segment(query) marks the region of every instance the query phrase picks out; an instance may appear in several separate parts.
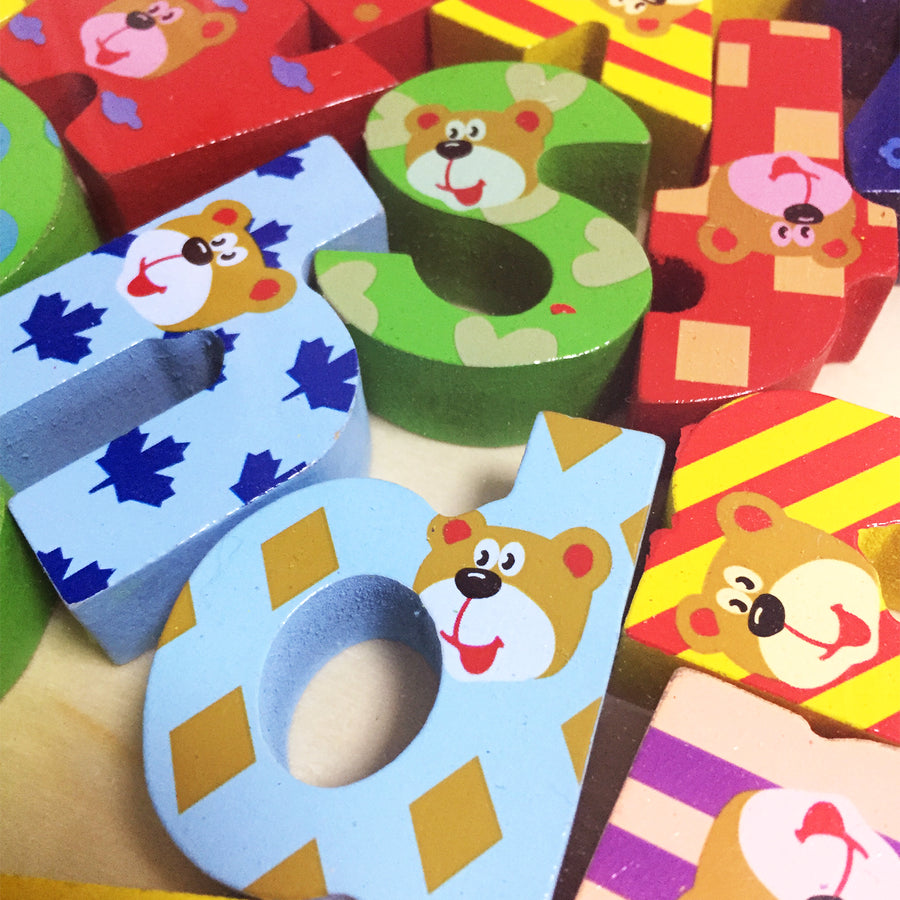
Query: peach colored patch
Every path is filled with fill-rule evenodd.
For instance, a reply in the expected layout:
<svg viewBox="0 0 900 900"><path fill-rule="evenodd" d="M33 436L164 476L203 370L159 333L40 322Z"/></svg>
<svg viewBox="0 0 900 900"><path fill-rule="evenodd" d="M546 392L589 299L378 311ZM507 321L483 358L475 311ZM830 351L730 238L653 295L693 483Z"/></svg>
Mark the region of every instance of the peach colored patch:
<svg viewBox="0 0 900 900"><path fill-rule="evenodd" d="M832 111L801 109L785 107L776 107L775 114L773 153L794 150L813 158L838 160L841 155L841 128L840 113Z"/></svg>
<svg viewBox="0 0 900 900"><path fill-rule="evenodd" d="M831 36L831 30L828 26L811 23L775 20L770 22L770 31L772 35L828 40Z"/></svg>
<svg viewBox="0 0 900 900"><path fill-rule="evenodd" d="M688 320L682 320L679 325L675 376L677 380L743 387L749 384L750 327L746 326Z"/></svg>
<svg viewBox="0 0 900 900"><path fill-rule="evenodd" d="M719 42L716 70L716 83L723 86L736 87L748 87L748 81L750 54L750 44L727 42Z"/></svg>
<svg viewBox="0 0 900 900"><path fill-rule="evenodd" d="M773 284L774 290L781 292L807 293L839 297L844 295L845 287L845 270L840 267L824 267L811 258L803 256L798 257L776 256L774 260L774 269Z"/></svg>

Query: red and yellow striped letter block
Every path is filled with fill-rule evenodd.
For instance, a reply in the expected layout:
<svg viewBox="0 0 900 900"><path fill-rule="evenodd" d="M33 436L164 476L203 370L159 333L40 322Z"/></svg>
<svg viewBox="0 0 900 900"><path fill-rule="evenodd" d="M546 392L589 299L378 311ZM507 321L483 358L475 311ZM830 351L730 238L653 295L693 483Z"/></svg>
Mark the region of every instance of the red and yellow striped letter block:
<svg viewBox="0 0 900 900"><path fill-rule="evenodd" d="M704 674L680 668L670 682L646 734L592 860L576 900L826 900L893 900L900 880L900 809L896 801L900 749L868 740L828 740L813 734L801 718L768 702Z"/></svg>
<svg viewBox="0 0 900 900"><path fill-rule="evenodd" d="M628 102L648 127L654 145L647 182L653 188L690 185L711 122L712 38L711 32L712 0L671 0L664 4L634 3L628 0L441 0L430 10L433 63L437 67L467 62L497 59L547 63L574 69L598 80Z"/></svg>
<svg viewBox="0 0 900 900"><path fill-rule="evenodd" d="M660 683L682 661L737 682L780 703L797 708L826 734L858 730L900 744L900 419L810 392L765 392L729 403L683 434L668 498L672 525L651 535L649 557L626 621L617 680L619 694L644 703L658 695Z"/></svg>
<svg viewBox="0 0 900 900"><path fill-rule="evenodd" d="M893 284L897 272L896 213L855 193L844 176L840 33L824 26L797 22L737 20L724 23L719 32L709 179L700 187L658 192L650 220L648 248L654 263L654 297L644 323L630 425L670 438L723 402L762 389L810 389L825 362L849 361L856 355Z"/></svg>

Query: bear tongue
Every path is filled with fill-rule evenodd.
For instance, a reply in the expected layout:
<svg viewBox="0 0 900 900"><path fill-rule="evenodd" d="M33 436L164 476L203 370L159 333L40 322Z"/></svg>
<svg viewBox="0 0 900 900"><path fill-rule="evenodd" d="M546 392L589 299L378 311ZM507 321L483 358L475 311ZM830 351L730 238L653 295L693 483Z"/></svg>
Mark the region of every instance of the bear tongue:
<svg viewBox="0 0 900 900"><path fill-rule="evenodd" d="M841 604L835 604L831 608L838 618L839 622L839 635L832 652L843 646L863 646L870 640L871 632L867 624L859 617L845 610Z"/></svg>
<svg viewBox="0 0 900 900"><path fill-rule="evenodd" d="M482 178L476 184L465 188L452 188L452 191L457 201L464 206L472 206L476 204L481 200L484 188L486 184Z"/></svg>
<svg viewBox="0 0 900 900"><path fill-rule="evenodd" d="M460 660L463 667L469 674L480 675L487 671L493 664L497 653L504 645L502 640L498 635L489 645L475 645L457 644L457 648L460 654Z"/></svg>

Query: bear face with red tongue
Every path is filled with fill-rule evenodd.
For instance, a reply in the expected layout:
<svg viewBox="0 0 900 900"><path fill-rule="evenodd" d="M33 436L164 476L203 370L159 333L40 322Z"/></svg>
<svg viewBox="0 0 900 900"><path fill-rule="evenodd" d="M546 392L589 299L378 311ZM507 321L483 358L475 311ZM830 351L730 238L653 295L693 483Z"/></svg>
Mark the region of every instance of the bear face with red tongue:
<svg viewBox="0 0 900 900"><path fill-rule="evenodd" d="M468 681L516 681L549 676L560 670L574 653L581 638L594 590L607 578L612 564L608 542L598 533L586 527L571 528L551 539L520 529L490 526L478 511L455 517L437 516L429 526L428 535L431 551L418 570L413 586L432 617L440 637L444 668L456 679Z"/></svg>

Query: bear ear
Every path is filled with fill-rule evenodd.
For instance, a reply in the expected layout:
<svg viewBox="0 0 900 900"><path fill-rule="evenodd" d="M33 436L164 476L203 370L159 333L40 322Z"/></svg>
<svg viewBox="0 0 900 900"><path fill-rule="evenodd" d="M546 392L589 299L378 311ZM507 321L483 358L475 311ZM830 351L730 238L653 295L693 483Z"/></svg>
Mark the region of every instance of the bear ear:
<svg viewBox="0 0 900 900"><path fill-rule="evenodd" d="M766 496L751 492L733 492L724 496L717 505L716 515L719 526L726 537L744 532L751 533L762 531L773 527L787 517L780 505Z"/></svg>
<svg viewBox="0 0 900 900"><path fill-rule="evenodd" d="M551 130L553 123L553 115L550 109L543 103L537 100L523 100L513 104L507 111L507 115L511 116L518 127L527 133L543 137Z"/></svg>
<svg viewBox="0 0 900 900"><path fill-rule="evenodd" d="M223 43L233 35L237 28L237 21L235 17L229 14L221 12L214 12L204 15L201 31L203 46L210 47Z"/></svg>
<svg viewBox="0 0 900 900"><path fill-rule="evenodd" d="M469 538L486 527L486 522L482 514L476 510L459 516L449 517L438 515L431 522L428 527L427 538L432 548L436 548L454 544Z"/></svg>
<svg viewBox="0 0 900 900"><path fill-rule="evenodd" d="M857 259L862 251L859 241L849 231L842 237L838 237L816 246L814 258L822 266L832 268L848 266Z"/></svg>
<svg viewBox="0 0 900 900"><path fill-rule="evenodd" d="M434 103L417 107L408 113L404 121L405 127L411 135L421 131L426 131L434 127L449 116L449 110L444 105Z"/></svg>
<svg viewBox="0 0 900 900"><path fill-rule="evenodd" d="M696 594L685 597L676 607L676 627L682 639L694 650L701 653L713 653L719 651L721 644L720 629L718 619L718 611L710 607L702 595Z"/></svg>
<svg viewBox="0 0 900 900"><path fill-rule="evenodd" d="M210 204L204 209L203 214L213 220L219 226L230 230L245 228L252 221L252 214L246 206L238 201L228 200L218 200Z"/></svg>
<svg viewBox="0 0 900 900"><path fill-rule="evenodd" d="M254 284L250 292L250 300L252 305L248 308L252 312L267 312L279 308L287 303L293 296L296 290L297 283L295 277L289 272L285 270L272 268L263 269L263 275Z"/></svg>
<svg viewBox="0 0 900 900"><path fill-rule="evenodd" d="M560 553L563 563L573 576L579 580L580 584L593 590L605 581L612 567L612 558L608 543L598 532L586 527L576 527L557 535L552 542L555 549Z"/></svg>
<svg viewBox="0 0 900 900"><path fill-rule="evenodd" d="M738 235L727 225L718 223L708 219L700 228L697 235L698 243L702 252L714 262L726 264L737 262L747 256L751 249L749 243Z"/></svg>

